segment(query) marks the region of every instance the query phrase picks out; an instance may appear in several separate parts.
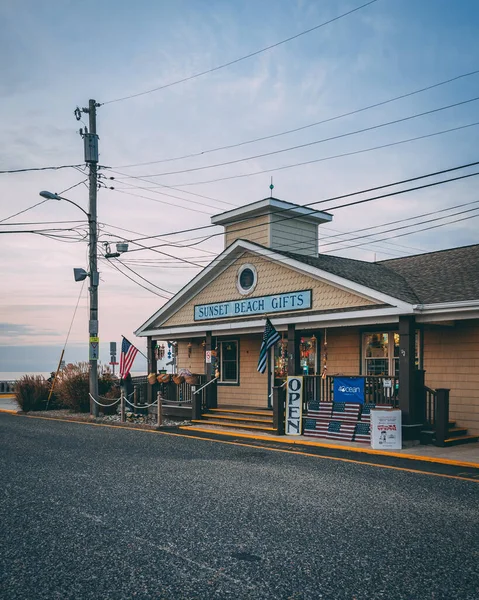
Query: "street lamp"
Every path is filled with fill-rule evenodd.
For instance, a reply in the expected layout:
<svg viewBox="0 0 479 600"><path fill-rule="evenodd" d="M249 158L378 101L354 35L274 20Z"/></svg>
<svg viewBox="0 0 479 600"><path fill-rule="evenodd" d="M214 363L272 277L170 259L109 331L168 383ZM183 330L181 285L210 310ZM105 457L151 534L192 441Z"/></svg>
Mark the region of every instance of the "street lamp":
<svg viewBox="0 0 479 600"><path fill-rule="evenodd" d="M90 278L90 288L89 286L90 300L89 331L89 361L90 365L89 374L89 391L92 398L97 399L98 395L98 370L97 366L99 342L98 335L98 296L99 274L97 270L97 232L96 209L94 217L75 202L58 194L47 191L41 191L40 196L48 200L62 200L74 205L82 211L88 217L89 231L89 272L83 276L79 269L74 269L75 279L78 281L84 279L88 275ZM91 411L95 417L98 415L98 407L96 402L90 401Z"/></svg>

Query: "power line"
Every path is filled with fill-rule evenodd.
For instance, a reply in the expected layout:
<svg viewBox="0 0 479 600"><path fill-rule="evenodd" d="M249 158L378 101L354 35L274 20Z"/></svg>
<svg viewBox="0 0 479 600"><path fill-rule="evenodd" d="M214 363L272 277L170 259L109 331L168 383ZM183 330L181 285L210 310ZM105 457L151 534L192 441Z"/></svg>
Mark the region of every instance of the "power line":
<svg viewBox="0 0 479 600"><path fill-rule="evenodd" d="M395 196L406 193L440 185L454 181L456 181L479 175L479 172L474 173L427 184L407 189L380 195L373 197L348 203L347 204L330 207L325 210L339 209L380 199ZM288 220L302 217L292 216L290 217L285 217L282 219L276 220L275 223L285 220ZM157 251L155 246L149 247L142 247L146 249ZM130 251L130 252L139 251L141 248L137 248ZM208 239L215 236L219 234L212 234ZM254 226L250 227L245 229L252 229ZM210 263L213 264L214 260Z"/></svg>
<svg viewBox="0 0 479 600"><path fill-rule="evenodd" d="M467 220L478 217L479 213L478 214L465 217L446 223L444 223L414 231L400 234L393 236L389 236L380 240L371 240L366 243L374 243L383 241L389 239L393 239L410 235L421 232L438 228ZM359 244L342 248L338 248L334 250L330 250L329 252L336 251L353 249L364 245L364 242Z"/></svg>
<svg viewBox="0 0 479 600"><path fill-rule="evenodd" d="M186 202L193 203L197 205L196 201L184 198L163 192L159 192L158 190L154 189L150 190L150 188L140 186L128 183L129 182L123 182L130 186L131 189L138 189L143 190L150 191L156 194L169 197ZM220 209L220 207L211 205L204 202L202 202L202 206L205 206L213 209L216 211ZM178 207L178 204L174 204L163 201L164 204L171 204ZM196 212L201 212L205 214L209 214L204 211L200 211L196 210ZM116 192L117 191L123 191L118 189L114 188ZM181 208L186 208L188 207L179 206ZM150 199L154 201L151 197ZM232 206L237 206L236 204ZM189 210L194 210L190 208ZM156 201L160 202L159 200Z"/></svg>
<svg viewBox="0 0 479 600"><path fill-rule="evenodd" d="M0 220L0 224L12 218L28 211L48 201L49 200L43 200L29 207L11 215L5 218Z"/></svg>
<svg viewBox="0 0 479 600"><path fill-rule="evenodd" d="M37 225L54 224L77 223L84 223L84 220L65 220L61 221L49 221L27 222L5 223L1 226L10 226L31 225Z"/></svg>
<svg viewBox="0 0 479 600"><path fill-rule="evenodd" d="M361 154L377 150L396 146L411 142L429 138L465 129L479 125L479 122L472 123L436 132L402 140L363 149L325 157L273 168L266 169L250 173L227 176L210 180L191 182L176 184L177 187L182 187L214 183L228 180L249 177L288 169L327 161Z"/></svg>
<svg viewBox="0 0 479 600"><path fill-rule="evenodd" d="M129 179L134 179L147 182L148 183L154 183L155 185L151 187L137 186L122 180L124 177L116 179L124 185L128 185L132 189L137 189L144 190L182 200L184 201L193 203L195 201L157 191L157 187L167 188L194 195L204 199L210 199L216 202L225 204L230 206L237 207L238 205L234 203L190 192L162 184L158 184L158 182L149 180L139 176L130 176L116 170L110 168L109 171L113 173L121 175ZM219 207L203 203L203 205L218 211ZM116 191L120 191L125 188L115 188Z"/></svg>
<svg viewBox="0 0 479 600"><path fill-rule="evenodd" d="M200 210L188 207L182 206L180 207L176 204L170 202L164 201L154 198L149 197L141 194L137 194L123 190L115 189L114 191L125 195L129 195L134 197L146 199L158 203L176 207L176 208L180 208L184 210L188 210L194 212L202 214L211 214ZM132 190L135 186L132 186Z"/></svg>
<svg viewBox="0 0 479 600"><path fill-rule="evenodd" d="M377 233L368 234L359 236L357 236L353 239L349 240L341 240L330 242L323 244L323 248L328 246L333 245L344 243L351 241L355 241L359 239L363 239L372 237L377 235L381 235L387 233L402 230L408 228L449 218L455 216L468 213L479 210L479 208L475 207L447 215L431 219L418 223L414 223L397 227ZM374 242L374 239L369 241Z"/></svg>
<svg viewBox="0 0 479 600"><path fill-rule="evenodd" d="M247 161L292 151L351 136L382 128L391 125L400 123L428 115L433 114L452 108L474 102L479 101L479 96L473 98L441 107L415 114L376 125L313 141L281 149L242 158L204 166L154 174L141 175L144 177L159 177L194 172L236 164Z"/></svg>
<svg viewBox="0 0 479 600"><path fill-rule="evenodd" d="M204 199L212 200L212 201L221 203L233 206L237 206L236 204L226 201L209 196L197 193L179 189L173 186L164 184L158 184L158 182L154 182L158 185L155 186L173 190L184 193ZM116 168L105 167L111 172L127 177L134 179L142 180L142 178L134 176L129 176L116 170ZM115 177L109 177L110 180L115 180ZM183 200L188 201L187 198Z"/></svg>
<svg viewBox="0 0 479 600"><path fill-rule="evenodd" d="M174 295L174 293L159 286L150 281L135 271L130 267L118 259L116 259L118 263L119 263L140 278L154 287L161 291L171 295Z"/></svg>
<svg viewBox="0 0 479 600"><path fill-rule="evenodd" d="M0 174L9 174L27 172L39 171L50 170L58 170L68 168L75 168L82 167L82 165L63 165L59 166L53 166L33 168L28 168L8 170L0 170Z"/></svg>
<svg viewBox="0 0 479 600"><path fill-rule="evenodd" d="M234 148L267 140L297 132L350 116L412 96L464 78L478 74L479 70L471 71L454 77L395 97L338 115L299 127L276 133L236 143L209 149L194 153L158 160L132 164L115 166L113 169L124 168L128 168L175 161L192 158L219 151L228 150Z"/></svg>
<svg viewBox="0 0 479 600"><path fill-rule="evenodd" d="M137 285L138 285L147 291L148 291L153 294L166 300L167 300L171 299L167 297L148 288L137 281L135 280L126 273L119 268L116 264L108 260L108 264L113 267L123 275Z"/></svg>
<svg viewBox="0 0 479 600"><path fill-rule="evenodd" d="M339 200L380 190L432 177L449 173L479 165L479 161L475 161L450 168L437 171L389 183L344 194L304 204L301 208L309 208L327 202ZM197 230L216 227L214 224L202 227L196 228L189 230L184 230L177 232L171 232L160 234L154 237L166 237L172 235L176 235L180 233L186 233ZM279 210L275 213L275 217L282 214L289 213L297 209L297 205L292 207ZM237 229L234 233L254 229L263 225L250 225L252 226ZM217 236L224 235L224 231L209 235L206 239L210 239ZM275 223L292 218L302 218L300 217L288 217L275 219ZM248 220L248 218L242 218L239 222ZM315 212L315 209L311 209L311 214ZM141 241L139 240L130 240L133 241Z"/></svg>
<svg viewBox="0 0 479 600"><path fill-rule="evenodd" d="M312 32L336 21L360 10L376 2L378 0L371 0L364 4L327 21L273 44L243 56L212 68L183 78L145 91L121 97L101 103L101 105L105 105L130 99L165 89L200 77L227 67L258 55Z"/></svg>

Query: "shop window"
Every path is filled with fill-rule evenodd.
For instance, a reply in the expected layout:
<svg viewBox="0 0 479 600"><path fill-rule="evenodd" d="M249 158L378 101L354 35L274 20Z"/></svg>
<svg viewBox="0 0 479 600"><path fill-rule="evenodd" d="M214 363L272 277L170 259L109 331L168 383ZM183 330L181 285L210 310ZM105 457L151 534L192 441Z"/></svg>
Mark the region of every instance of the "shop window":
<svg viewBox="0 0 479 600"><path fill-rule="evenodd" d="M318 356L317 351L318 345L316 335L309 336L311 337L302 336L300 340L299 352L300 352L300 375L317 375ZM275 385L281 385L287 376L288 372L288 364L287 339L282 338L274 347L274 373Z"/></svg>
<svg viewBox="0 0 479 600"><path fill-rule="evenodd" d="M234 384L239 383L239 344L237 340L227 340L219 343L220 359L220 374L219 383Z"/></svg>
<svg viewBox="0 0 479 600"><path fill-rule="evenodd" d="M399 376L399 349L400 337L398 332L375 332L373 333L363 333L363 355L364 359L363 370L365 375L386 376ZM415 360L416 368L420 368L419 335L419 331L416 331L415 340Z"/></svg>
<svg viewBox="0 0 479 600"><path fill-rule="evenodd" d="M300 344L300 366L302 375L317 375L317 339L314 335L310 337L301 337Z"/></svg>

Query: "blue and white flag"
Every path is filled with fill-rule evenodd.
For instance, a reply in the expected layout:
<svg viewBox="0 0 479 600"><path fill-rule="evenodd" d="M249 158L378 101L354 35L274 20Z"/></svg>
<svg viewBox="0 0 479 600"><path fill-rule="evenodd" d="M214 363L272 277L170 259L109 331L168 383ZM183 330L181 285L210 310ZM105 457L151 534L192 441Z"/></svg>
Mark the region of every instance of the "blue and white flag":
<svg viewBox="0 0 479 600"><path fill-rule="evenodd" d="M258 372L263 373L265 372L267 361L267 357L269 349L281 339L280 335L276 330L268 318L266 320L265 328L262 341L257 369Z"/></svg>

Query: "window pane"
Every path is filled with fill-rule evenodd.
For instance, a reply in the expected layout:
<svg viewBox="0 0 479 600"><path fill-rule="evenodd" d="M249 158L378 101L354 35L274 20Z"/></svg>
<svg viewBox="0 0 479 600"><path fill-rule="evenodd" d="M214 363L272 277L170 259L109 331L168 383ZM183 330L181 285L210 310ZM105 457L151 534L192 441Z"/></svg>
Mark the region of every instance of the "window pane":
<svg viewBox="0 0 479 600"><path fill-rule="evenodd" d="M388 363L388 359L366 359L366 375L389 375Z"/></svg>
<svg viewBox="0 0 479 600"><path fill-rule="evenodd" d="M366 358L377 358L388 357L388 333L375 333L371 334L365 334L365 354Z"/></svg>
<svg viewBox="0 0 479 600"><path fill-rule="evenodd" d="M237 381L237 366L236 362L224 362L223 365L223 375L222 380L225 381Z"/></svg>
<svg viewBox="0 0 479 600"><path fill-rule="evenodd" d="M310 337L302 337L300 343L300 357L301 375L316 375L317 355L317 340L315 336Z"/></svg>
<svg viewBox="0 0 479 600"><path fill-rule="evenodd" d="M226 361L236 361L237 355L237 347L236 342L224 342L222 347L223 349L223 360Z"/></svg>
<svg viewBox="0 0 479 600"><path fill-rule="evenodd" d="M221 342L221 367L220 372L221 374L220 381L236 383L238 380L238 341L227 341L225 342Z"/></svg>

